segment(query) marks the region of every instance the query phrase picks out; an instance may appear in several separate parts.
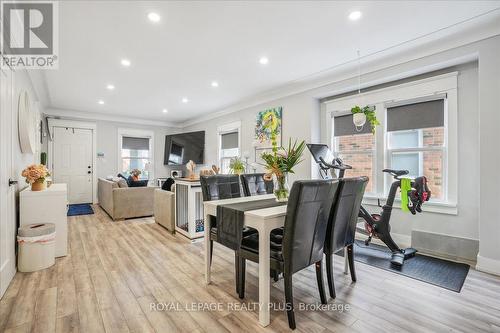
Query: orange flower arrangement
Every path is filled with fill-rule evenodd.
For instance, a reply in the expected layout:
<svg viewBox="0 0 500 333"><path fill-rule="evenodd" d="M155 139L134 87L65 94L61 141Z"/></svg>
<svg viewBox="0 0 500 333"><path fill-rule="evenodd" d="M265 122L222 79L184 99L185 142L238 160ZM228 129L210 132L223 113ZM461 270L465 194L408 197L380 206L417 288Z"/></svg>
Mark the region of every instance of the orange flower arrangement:
<svg viewBox="0 0 500 333"><path fill-rule="evenodd" d="M41 164L38 165L34 164L27 167L27 168L23 170L21 175L26 178L26 183L31 184L38 183L42 183L44 182L46 177L50 176L50 174L47 169L45 165Z"/></svg>

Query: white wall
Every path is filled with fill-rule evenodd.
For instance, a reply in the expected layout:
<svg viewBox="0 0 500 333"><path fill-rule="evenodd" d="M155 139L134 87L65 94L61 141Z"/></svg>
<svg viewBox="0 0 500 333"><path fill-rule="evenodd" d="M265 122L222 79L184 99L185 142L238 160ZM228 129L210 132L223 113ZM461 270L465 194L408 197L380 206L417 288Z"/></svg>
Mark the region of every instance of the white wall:
<svg viewBox="0 0 500 333"><path fill-rule="evenodd" d="M96 171L98 177L106 177L111 175L116 176L118 172L118 128L151 130L154 131L154 178L165 177L170 176L170 168L163 164L165 139L166 135L179 132L179 129L164 127L158 127L146 125L140 125L108 121L97 120L95 121L97 128L96 132L97 137L96 148L98 153L104 153L104 157L97 157Z"/></svg>
<svg viewBox="0 0 500 333"><path fill-rule="evenodd" d="M499 163L498 150L494 150L493 140L498 134L499 114L497 106L500 101L500 56L500 36L497 36L445 51L403 61L395 56L393 63L389 57L378 63L368 63L364 65L363 83L367 86L377 84L467 62L475 59L479 61L479 70L476 64L461 65L458 81L459 135L459 174L458 215L446 215L427 212L411 220L397 211L391 221L395 232L410 237L412 230L421 231L480 241L480 255L488 259L483 259L484 266L479 268L500 274L500 253L497 249L500 243L499 220L496 212L499 196L497 191L499 178L495 176ZM303 139L309 142L315 141L321 136L323 142L328 143L323 131L319 134L318 122L324 128L318 99L352 90L356 83L355 73L351 73L351 78L337 81L335 75L330 78L331 83L299 93L260 104L256 101L247 103L256 105L195 124L184 127L185 131L206 130L206 164L216 163L217 153L217 139L216 130L218 126L238 120L242 122L242 151L247 150L253 152L251 146L256 113L266 108L283 106L283 131L285 141L290 137ZM305 153L305 162L301 164L294 179L311 177L316 172L311 166L309 154ZM381 62L387 67L380 67ZM410 53L405 57L413 57Z"/></svg>

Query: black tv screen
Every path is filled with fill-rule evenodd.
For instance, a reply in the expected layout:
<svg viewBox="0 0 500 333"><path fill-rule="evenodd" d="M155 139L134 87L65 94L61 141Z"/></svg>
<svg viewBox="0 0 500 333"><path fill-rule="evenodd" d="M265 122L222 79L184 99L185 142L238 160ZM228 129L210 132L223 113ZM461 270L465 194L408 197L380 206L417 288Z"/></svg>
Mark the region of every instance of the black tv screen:
<svg viewBox="0 0 500 333"><path fill-rule="evenodd" d="M205 131L199 131L197 132L183 133L171 135L167 135L165 141L165 146L164 165L184 165L191 160L197 164L204 164Z"/></svg>

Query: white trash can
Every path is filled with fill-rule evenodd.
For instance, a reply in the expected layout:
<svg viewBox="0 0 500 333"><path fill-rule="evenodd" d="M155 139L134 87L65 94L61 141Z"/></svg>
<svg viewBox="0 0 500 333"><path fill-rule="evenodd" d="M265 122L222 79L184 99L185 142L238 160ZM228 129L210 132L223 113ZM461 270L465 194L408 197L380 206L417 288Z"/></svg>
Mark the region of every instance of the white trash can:
<svg viewBox="0 0 500 333"><path fill-rule="evenodd" d="M31 272L47 268L55 264L55 224L49 223L41 223L39 224L31 224L23 226L18 229L18 233L17 240L19 245L18 262L18 270L21 272Z"/></svg>

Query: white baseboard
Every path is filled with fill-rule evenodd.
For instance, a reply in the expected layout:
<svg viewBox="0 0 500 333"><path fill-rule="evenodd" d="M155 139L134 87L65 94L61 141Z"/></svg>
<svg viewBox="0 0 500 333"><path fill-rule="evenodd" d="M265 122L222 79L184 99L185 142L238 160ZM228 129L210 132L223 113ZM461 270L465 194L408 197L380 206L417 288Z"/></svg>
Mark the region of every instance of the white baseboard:
<svg viewBox="0 0 500 333"><path fill-rule="evenodd" d="M411 236L406 235L402 234L391 233L391 235L393 239L400 248L404 248L411 247ZM366 240L368 236L365 235L357 231L356 235L356 239L358 240L362 240L362 241ZM378 245L385 246L385 245L382 241L377 238L373 237L375 238L372 238L372 243Z"/></svg>
<svg viewBox="0 0 500 333"><path fill-rule="evenodd" d="M478 253L477 259L476 270L496 275L500 276L500 260L493 259L484 257L479 254Z"/></svg>

